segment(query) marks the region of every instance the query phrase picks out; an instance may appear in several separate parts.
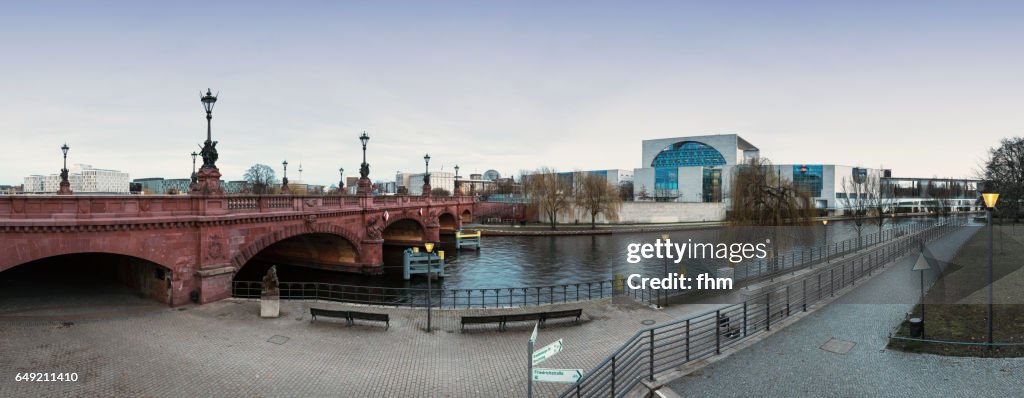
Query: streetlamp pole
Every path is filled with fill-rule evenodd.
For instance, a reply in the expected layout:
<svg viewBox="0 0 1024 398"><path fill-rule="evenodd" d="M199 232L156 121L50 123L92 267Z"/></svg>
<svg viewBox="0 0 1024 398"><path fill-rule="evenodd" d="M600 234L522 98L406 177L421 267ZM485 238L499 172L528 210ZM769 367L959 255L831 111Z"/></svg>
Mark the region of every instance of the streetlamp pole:
<svg viewBox="0 0 1024 398"><path fill-rule="evenodd" d="M461 196L461 187L459 181L459 166L455 164L454 168L455 172L454 181L454 190L453 195L456 196Z"/></svg>
<svg viewBox="0 0 1024 398"><path fill-rule="evenodd" d="M344 174L344 168L339 168L339 186L338 188L339 194L344 194L344 186L345 188L343 172Z"/></svg>
<svg viewBox="0 0 1024 398"><path fill-rule="evenodd" d="M993 349L993 310L994 290L993 251L993 237L992 214L999 196L998 193L991 192L987 193L983 193L982 196L987 209L987 226L989 231L988 254L989 271L988 302L987 315L988 319L987 326L987 332L988 350Z"/></svg>
<svg viewBox="0 0 1024 398"><path fill-rule="evenodd" d="M72 194L70 187L69 176L69 172L67 168L67 154L70 148L65 142L60 148L63 154L63 166L61 170L61 180L59 184L59 189L57 194L62 195L67 195Z"/></svg>
<svg viewBox="0 0 1024 398"><path fill-rule="evenodd" d="M828 260L828 245L827 234L828 230L827 227L828 221L829 220L826 219L822 220L824 234L823 249L823 255L825 258L827 262Z"/></svg>
<svg viewBox="0 0 1024 398"><path fill-rule="evenodd" d="M425 171L423 179L424 184L422 190L423 190L422 195L425 196L430 196L431 185L430 184L429 162L431 158L429 154L425 154L424 158L425 164Z"/></svg>
<svg viewBox="0 0 1024 398"><path fill-rule="evenodd" d="M358 193L362 195L369 195L371 186L370 182L368 178L369 172L369 166L366 160L366 152L367 144L370 138L365 131L359 136L362 145L363 157L363 161L360 167L360 178L358 184Z"/></svg>
<svg viewBox="0 0 1024 398"><path fill-rule="evenodd" d="M220 174L215 163L218 158L218 154L216 149L217 141L212 140L212 111L219 95L214 95L209 88L205 94L200 92L202 104L206 113L207 125L207 137L202 146L199 155L203 158L203 163L196 176L196 187L193 191L198 194L209 195L223 195L223 189L220 184Z"/></svg>
<svg viewBox="0 0 1024 398"><path fill-rule="evenodd" d="M666 255L664 259L664 277L668 278L668 271L669 259L667 254L668 252L666 248ZM662 234L662 241L667 247L670 237L668 234ZM662 307L667 307L668 292L663 292L663 302Z"/></svg>
<svg viewBox="0 0 1024 398"><path fill-rule="evenodd" d="M282 162L283 168L283 176L282 181L281 194L289 194L290 190L288 186L287 169L287 167L288 163L286 159Z"/></svg>
<svg viewBox="0 0 1024 398"><path fill-rule="evenodd" d="M432 275L432 254L435 244L432 242L425 242L425 248L427 252L427 282L428 286L427 309L427 329L428 333L432 333L431 315L432 305L432 281L431 283Z"/></svg>

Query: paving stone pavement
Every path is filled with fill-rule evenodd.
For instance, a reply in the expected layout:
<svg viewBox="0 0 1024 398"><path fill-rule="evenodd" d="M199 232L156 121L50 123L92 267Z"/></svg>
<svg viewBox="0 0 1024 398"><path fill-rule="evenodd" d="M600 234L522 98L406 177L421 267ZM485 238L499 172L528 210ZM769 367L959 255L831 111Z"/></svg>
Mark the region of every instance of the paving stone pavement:
<svg viewBox="0 0 1024 398"><path fill-rule="evenodd" d="M994 359L946 357L885 350L888 335L912 308L919 294L918 275L910 271L917 256L907 256L874 278L792 325L731 356L670 383L669 388L683 397L876 397L975 397L979 396L1020 397L1024 388L1024 358ZM946 262L953 257L957 248L978 229L968 228L950 234L928 246L936 258ZM822 351L821 346L832 338L853 342L854 346L846 355Z"/></svg>
<svg viewBox="0 0 1024 398"><path fill-rule="evenodd" d="M259 302L231 299L201 306L171 309L126 295L106 298L129 307L132 311L110 312L114 305L94 299L86 305L57 311L61 301L49 297L35 310L16 309L8 302L0 315L0 397L40 396L265 397L439 397L526 396L526 343L533 325L527 322L512 325L503 333L494 326L473 326L460 334L459 316L483 311L434 311L434 334L426 334L424 309L389 309L316 302L283 302L281 318L259 319ZM538 348L562 337L566 345L565 351L543 363L544 367L589 369L639 329L643 320L670 321L671 315L635 304L615 304L605 300L545 307L545 310L584 308L583 322L553 321L539 333ZM343 320L323 318L310 322L309 306L332 309L351 308L392 314L391 328L387 330L379 323L360 321L349 328ZM78 372L79 382L14 382L17 372ZM567 384L536 383L537 397L554 396ZM507 311L537 311L537 307Z"/></svg>

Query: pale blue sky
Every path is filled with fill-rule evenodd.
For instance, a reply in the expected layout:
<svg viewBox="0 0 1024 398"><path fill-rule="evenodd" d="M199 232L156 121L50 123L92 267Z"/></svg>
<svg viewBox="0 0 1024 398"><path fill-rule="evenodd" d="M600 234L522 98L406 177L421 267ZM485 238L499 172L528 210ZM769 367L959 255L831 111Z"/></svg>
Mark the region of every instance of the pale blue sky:
<svg viewBox="0 0 1024 398"><path fill-rule="evenodd" d="M220 141L220 168L226 179L238 179L247 166L259 162L278 167L287 158L292 179L301 161L307 183L336 183L339 165L355 176L361 158L357 137L364 129L372 136L369 153L373 179L392 179L395 171L421 171L424 151L432 154L432 170L460 163L462 174L494 168L504 173L546 165L564 170L639 167L641 139L717 133L738 133L762 149L762 154L779 163L832 163L891 168L900 176L968 176L1000 137L1024 134L1024 3L1004 2L557 2L379 2L263 3L246 2L72 2L6 3L0 15L0 137L6 150L0 173L0 183L21 183L24 175L57 172L62 142L72 144L71 161L128 171L132 177L187 177L191 167L190 153L205 136L205 120L197 95L208 86L222 93L214 113L214 137Z"/></svg>

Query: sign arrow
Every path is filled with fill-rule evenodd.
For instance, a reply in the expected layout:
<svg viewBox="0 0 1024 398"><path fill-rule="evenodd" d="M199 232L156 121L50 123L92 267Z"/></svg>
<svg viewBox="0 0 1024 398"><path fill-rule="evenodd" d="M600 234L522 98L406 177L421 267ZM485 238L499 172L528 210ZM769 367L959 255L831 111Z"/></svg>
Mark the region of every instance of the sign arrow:
<svg viewBox="0 0 1024 398"><path fill-rule="evenodd" d="M532 344L536 342L538 331L537 327L539 323L537 325L536 323L529 341Z"/></svg>
<svg viewBox="0 0 1024 398"><path fill-rule="evenodd" d="M573 383L577 382L582 376L582 369L557 369L533 368L532 380L537 381L550 382Z"/></svg>
<svg viewBox="0 0 1024 398"><path fill-rule="evenodd" d="M564 346L562 338L538 350L533 352L532 361L533 365L536 365L554 356L563 350Z"/></svg>

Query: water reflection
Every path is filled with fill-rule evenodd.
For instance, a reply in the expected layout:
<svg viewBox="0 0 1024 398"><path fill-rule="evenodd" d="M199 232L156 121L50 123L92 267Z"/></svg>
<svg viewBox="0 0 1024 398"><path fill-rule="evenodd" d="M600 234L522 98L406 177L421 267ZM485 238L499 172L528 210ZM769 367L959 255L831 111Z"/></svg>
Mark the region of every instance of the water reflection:
<svg viewBox="0 0 1024 398"><path fill-rule="evenodd" d="M440 249L445 251L447 276L433 286L451 289L472 289L554 285L609 280L614 274L643 273L652 275L663 273L664 260L652 259L633 264L627 262L627 246L631 243L651 243L660 238L663 232L642 232L586 236L485 236L481 251L455 251L453 237L443 237ZM403 247L385 246L385 274L378 276L357 275L290 266L278 266L278 273L282 281L312 281L370 286L426 288L425 276L414 276L411 281L402 280L401 255ZM828 224L828 242L824 241L823 227L819 225L805 228L812 228L812 241L793 245L789 250L810 252L857 236L855 225L849 221L835 221ZM717 243L723 239L723 227L668 232L674 241L679 242L691 239L695 242ZM688 259L684 261L688 273L712 272L717 268L728 265L728 261ZM259 280L269 264L248 264L240 273L236 280ZM920 223L932 223L934 219L916 218L902 218L886 224L885 229ZM866 225L862 231L864 237L877 232L877 225ZM679 265L670 262L669 272L678 272ZM737 269L738 278L743 272Z"/></svg>

